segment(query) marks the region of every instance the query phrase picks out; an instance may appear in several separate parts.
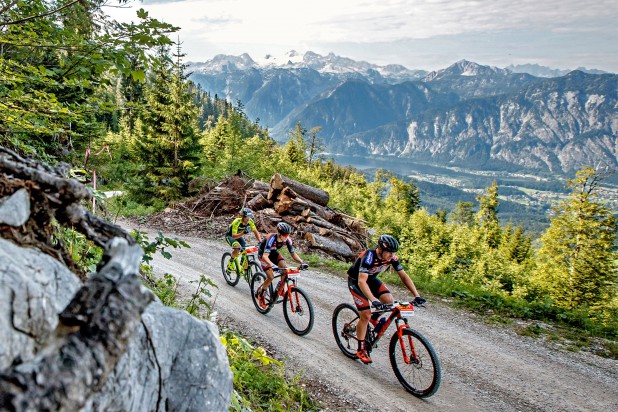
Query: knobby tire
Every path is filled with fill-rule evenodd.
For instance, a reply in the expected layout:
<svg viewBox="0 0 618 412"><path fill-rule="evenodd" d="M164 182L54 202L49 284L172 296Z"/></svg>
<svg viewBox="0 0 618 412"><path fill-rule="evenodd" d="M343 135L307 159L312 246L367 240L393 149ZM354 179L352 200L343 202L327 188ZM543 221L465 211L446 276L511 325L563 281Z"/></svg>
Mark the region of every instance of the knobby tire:
<svg viewBox="0 0 618 412"><path fill-rule="evenodd" d="M231 286L236 286L240 279L240 277L236 269L228 272L227 267L231 259L231 252L225 252L222 257L221 262L221 267L223 276L227 283Z"/></svg>
<svg viewBox="0 0 618 412"><path fill-rule="evenodd" d="M301 289L292 285L288 290L284 298L284 302L283 311L286 322L295 335L303 336L309 333L313 327L314 315L313 305L305 292ZM294 305L294 311L293 309L291 305Z"/></svg>
<svg viewBox="0 0 618 412"><path fill-rule="evenodd" d="M437 355L432 346L426 338L418 332L412 329L407 328L403 330L402 339L409 357L411 358L410 339L412 343L417 356L410 364L406 364L403 357L401 344L396 331L391 339L389 347L389 356L392 368L397 378L401 384L408 392L417 397L422 398L426 398L435 394L439 388L441 383L441 369Z"/></svg>

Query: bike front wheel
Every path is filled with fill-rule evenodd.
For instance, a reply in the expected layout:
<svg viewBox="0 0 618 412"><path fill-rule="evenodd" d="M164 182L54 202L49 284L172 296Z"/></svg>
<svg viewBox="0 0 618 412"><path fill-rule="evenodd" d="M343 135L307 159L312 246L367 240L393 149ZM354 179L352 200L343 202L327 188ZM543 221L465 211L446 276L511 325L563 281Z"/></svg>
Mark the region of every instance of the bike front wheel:
<svg viewBox="0 0 618 412"><path fill-rule="evenodd" d="M291 330L297 335L302 336L307 334L312 330L314 319L314 313L312 304L305 292L301 289L295 286L291 286L285 294L283 307L284 317Z"/></svg>
<svg viewBox="0 0 618 412"><path fill-rule="evenodd" d="M253 276L257 273L262 273L262 271L261 267L258 263L252 262L250 262L247 270L245 278L248 284L251 280Z"/></svg>
<svg viewBox="0 0 618 412"><path fill-rule="evenodd" d="M332 328L336 343L342 352L348 357L352 359L358 359L356 353L358 345L358 340L356 334L357 326L360 318L357 309L353 306L346 303L342 303L336 307L332 317Z"/></svg>
<svg viewBox="0 0 618 412"><path fill-rule="evenodd" d="M230 252L225 252L222 257L221 262L221 267L224 278L230 286L235 286L239 281L240 277L238 273L237 268L235 264L232 265L234 269L227 269L232 259Z"/></svg>
<svg viewBox="0 0 618 412"><path fill-rule="evenodd" d="M389 356L392 368L397 378L401 384L408 392L417 397L422 398L426 398L435 394L439 388L441 383L441 369L437 355L431 344L423 335L412 329L407 328L403 330L402 338L399 339L397 332L392 336L389 347Z"/></svg>
<svg viewBox="0 0 618 412"><path fill-rule="evenodd" d="M261 271L252 276L250 284L251 294L252 299L255 307L258 312L262 314L267 314L271 310L274 305L274 299L272 299L274 292L272 283L265 292L264 299L266 304L265 308L261 305L258 299L257 293L259 288L262 286L266 279L266 275Z"/></svg>

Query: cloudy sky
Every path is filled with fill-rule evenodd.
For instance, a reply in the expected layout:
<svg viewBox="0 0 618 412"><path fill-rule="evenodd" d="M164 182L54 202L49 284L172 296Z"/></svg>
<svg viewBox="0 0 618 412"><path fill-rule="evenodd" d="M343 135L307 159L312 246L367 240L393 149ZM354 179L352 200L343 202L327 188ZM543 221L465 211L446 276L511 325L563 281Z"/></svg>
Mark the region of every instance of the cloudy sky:
<svg viewBox="0 0 618 412"><path fill-rule="evenodd" d="M438 70L462 59L500 67L516 64L533 63L560 69L591 68L618 73L618 0L318 0L144 0L132 2L128 9L109 8L105 11L118 20L132 19L137 9L144 8L153 17L181 27L180 36L187 61L206 61L218 54L238 55L246 52L257 61L267 54L280 55L291 50L301 52L312 51L323 55L331 53L380 65L401 64L411 69Z"/></svg>

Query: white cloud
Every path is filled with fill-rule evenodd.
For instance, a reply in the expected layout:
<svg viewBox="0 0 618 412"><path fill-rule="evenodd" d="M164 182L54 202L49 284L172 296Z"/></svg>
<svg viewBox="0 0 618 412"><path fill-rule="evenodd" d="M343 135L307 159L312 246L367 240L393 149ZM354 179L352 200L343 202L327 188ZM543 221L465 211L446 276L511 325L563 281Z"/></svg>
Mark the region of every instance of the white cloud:
<svg viewBox="0 0 618 412"><path fill-rule="evenodd" d="M144 7L154 17L181 27L180 37L190 60L205 60L217 53L239 54L246 51L255 58L267 53L277 54L292 49L325 53L331 52L356 59L360 50L364 51L364 60L382 64L399 63L412 68L441 68L427 66L431 60L415 62L406 54L415 54L418 59L423 58L417 51L431 44L442 46L434 53L441 56L447 50L468 51L469 56L444 56L438 64L455 61L460 57L475 61L476 56L488 56L495 61L505 60L509 53L516 58L544 54L539 45L546 47L546 53L554 58L546 61L561 62L560 66L593 66L618 72L618 3L614 0L518 0L383 0L379 1L357 0L315 0L302 2L290 0L190 0L183 1L146 0L134 3L134 9ZM115 10L111 14L117 18L128 13ZM590 62L570 60L589 57ZM540 58L530 63L547 64ZM481 43L476 45L463 42L471 40ZM535 33L538 38L532 38L526 33ZM416 49L407 52L406 44ZM493 64L490 60L479 63ZM509 44L501 43L506 38ZM505 46L511 49L505 53ZM517 42L518 35L523 41Z"/></svg>

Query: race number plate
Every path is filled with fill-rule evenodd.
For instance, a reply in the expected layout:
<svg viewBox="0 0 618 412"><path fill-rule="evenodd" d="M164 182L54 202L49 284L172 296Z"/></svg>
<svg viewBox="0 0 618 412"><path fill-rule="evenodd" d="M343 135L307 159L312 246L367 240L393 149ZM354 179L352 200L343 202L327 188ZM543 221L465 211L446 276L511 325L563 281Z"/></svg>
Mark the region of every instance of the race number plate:
<svg viewBox="0 0 618 412"><path fill-rule="evenodd" d="M415 314L414 310L405 309L401 309L403 310L400 310L400 315L405 318L413 317Z"/></svg>
<svg viewBox="0 0 618 412"><path fill-rule="evenodd" d="M289 279L296 279L300 277L300 273L299 269L288 269L287 271L287 275Z"/></svg>

